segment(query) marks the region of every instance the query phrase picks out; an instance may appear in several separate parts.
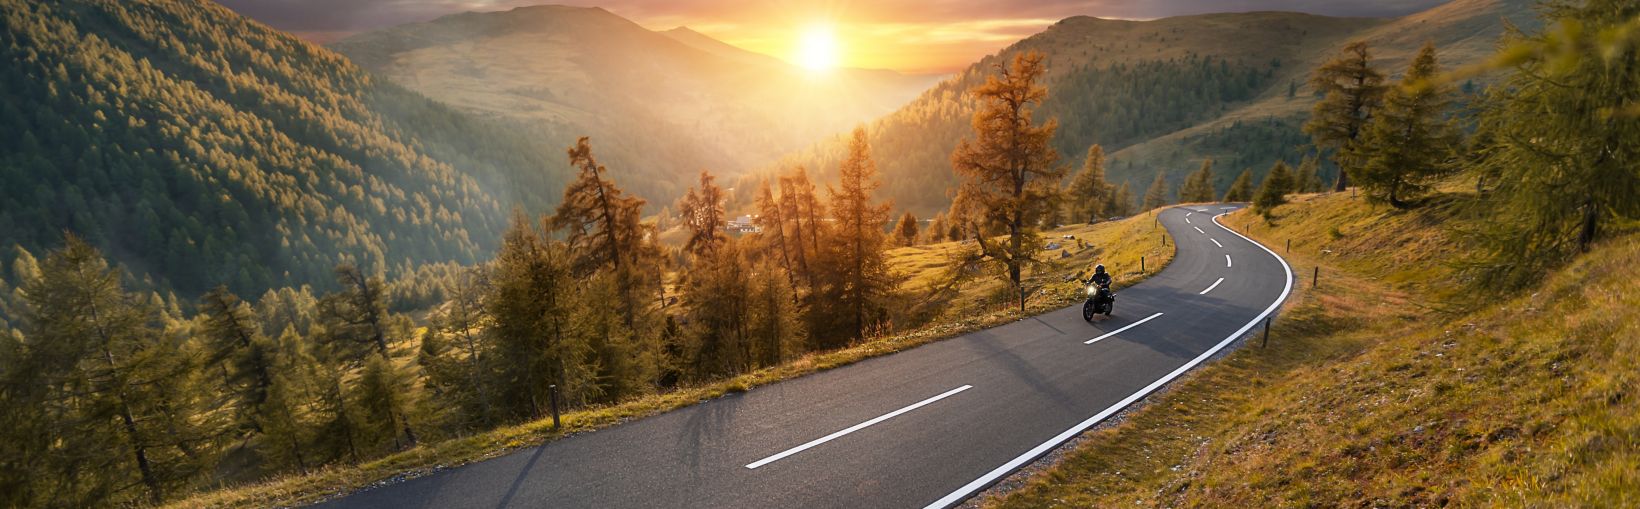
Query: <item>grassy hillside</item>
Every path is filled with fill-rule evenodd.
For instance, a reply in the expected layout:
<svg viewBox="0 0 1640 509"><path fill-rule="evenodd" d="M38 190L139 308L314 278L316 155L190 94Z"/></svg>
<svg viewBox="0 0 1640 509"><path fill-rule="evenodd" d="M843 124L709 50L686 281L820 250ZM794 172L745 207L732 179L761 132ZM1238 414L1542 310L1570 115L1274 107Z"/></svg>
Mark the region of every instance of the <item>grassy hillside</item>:
<svg viewBox="0 0 1640 509"><path fill-rule="evenodd" d="M872 338L845 349L809 353L787 363L719 381L687 386L618 403L575 410L563 415L563 429L553 431L550 418L432 443L356 465L333 465L306 475L292 475L264 482L203 493L169 504L176 508L282 506L310 503L389 479L402 479L486 458L577 433L608 427L759 386L841 366L863 359L893 353L960 334L1017 320L1022 316L1014 303L1002 290L1006 285L995 277L975 271L964 253L975 250L971 243L949 242L891 250L888 263L903 280L903 297L924 302L927 323L894 335ZM1038 289L1029 300L1027 315L1057 309L1082 299L1081 286L1070 279L1100 262L1108 266L1120 287L1130 286L1163 269L1175 251L1171 239L1163 246L1164 229L1156 227L1152 217L1141 215L1121 221L1062 228L1051 232L1066 254L1034 272L1028 285ZM394 346L395 351L413 352L420 346L408 341ZM1083 240L1082 247L1064 238L1065 234ZM1145 257L1145 271L1139 268L1139 257Z"/></svg>
<svg viewBox="0 0 1640 509"><path fill-rule="evenodd" d="M1218 188L1222 192L1242 169L1251 168L1259 176L1279 157L1294 164L1311 140L1300 130L1316 98L1307 83L1310 72L1322 61L1334 54L1344 41L1365 40L1372 44L1376 66L1392 79L1403 73L1416 50L1426 41L1436 44L1441 65L1450 68L1479 63L1494 52L1508 22L1527 29L1538 24L1527 0L1455 0L1427 10L1336 34L1328 44L1302 45L1294 49L1290 64L1272 76L1272 85L1253 100L1230 108L1211 120L1121 149L1111 156L1126 165L1143 168L1165 168L1172 179L1198 166L1202 158L1213 158L1219 163ZM1137 182L1148 182L1154 172L1133 176ZM1490 80L1484 77L1473 88L1478 89Z"/></svg>
<svg viewBox="0 0 1640 509"><path fill-rule="evenodd" d="M602 143L604 159L613 167L638 168L642 176L638 193L668 201L678 196L701 168L732 176L827 135L890 112L925 88L932 79L889 72L841 69L825 74L811 73L766 56L739 49L685 28L657 33L602 9L545 5L500 12L464 13L358 35L330 45L362 66L404 86L438 100L483 115L528 120L564 136L546 141L556 145L574 144L574 135L585 134Z"/></svg>
<svg viewBox="0 0 1640 509"><path fill-rule="evenodd" d="M1447 194L1439 205L1411 212L1369 208L1344 194L1311 197L1277 209L1274 226L1243 212L1232 220L1269 245L1295 240L1291 259L1301 275L1320 265L1320 287L1305 284L1277 320L1268 349L1250 345L1182 381L1121 422L1092 434L1054 467L1030 477L1021 489L986 504L1007 507L1162 506L1557 506L1618 507L1632 504L1640 479L1640 410L1632 393L1640 383L1640 348L1625 339L1635 335L1640 236L1618 236L1550 276L1534 291L1517 295L1453 294L1459 284L1450 265L1467 256L1444 228L1454 208L1472 197Z"/></svg>
<svg viewBox="0 0 1640 509"><path fill-rule="evenodd" d="M1071 17L981 60L869 127L886 182L883 190L902 207L926 216L947 207L946 190L955 185L948 158L957 141L969 135L973 103L964 93L1017 52L1034 50L1046 53L1049 72L1044 82L1050 96L1036 116L1038 121L1057 117L1061 126L1053 145L1073 166L1091 143L1102 144L1110 158L1108 179L1142 192L1158 171L1166 173L1176 189L1183 175L1198 168L1203 157L1218 160L1215 186L1222 193L1243 168L1253 168L1257 178L1278 158L1296 164L1310 141L1300 128L1316 98L1305 83L1312 69L1352 39L1368 39L1378 49L1377 65L1391 75L1401 72L1417 47L1428 39L1440 46L1444 66L1478 62L1503 32L1505 19L1526 26L1532 25L1528 0L1458 0L1426 11L1394 19L1341 18L1282 12L1263 12L1183 16L1147 21L1110 20L1087 17ZM834 169L843 145L841 138L827 140L783 158L781 168L799 165L825 172Z"/></svg>
<svg viewBox="0 0 1640 509"><path fill-rule="evenodd" d="M474 262L492 250L510 204L542 209L556 200L563 178L538 169L562 158L562 146L542 145L515 127L470 117L378 80L329 51L255 23L210 2L198 0L82 0L55 2L5 0L0 15L0 121L7 129L0 141L0 238L38 253L61 243L64 230L78 233L126 266L190 297L221 283L244 295L272 287L332 284L331 267L346 260L402 274L416 264L441 261Z"/></svg>

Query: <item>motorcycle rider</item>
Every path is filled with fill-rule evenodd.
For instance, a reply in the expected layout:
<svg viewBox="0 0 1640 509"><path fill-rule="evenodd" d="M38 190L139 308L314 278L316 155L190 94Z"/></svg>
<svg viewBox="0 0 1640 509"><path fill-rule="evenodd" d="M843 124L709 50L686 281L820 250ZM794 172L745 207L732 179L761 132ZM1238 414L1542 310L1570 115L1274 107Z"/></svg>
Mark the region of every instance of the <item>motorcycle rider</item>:
<svg viewBox="0 0 1640 509"><path fill-rule="evenodd" d="M1105 266L1101 264L1097 264L1094 270L1094 274L1091 275L1087 282L1103 287L1112 284L1112 277L1106 272Z"/></svg>
<svg viewBox="0 0 1640 509"><path fill-rule="evenodd" d="M1109 317L1115 300L1108 287L1112 284L1112 277L1106 271L1102 263L1095 266L1094 272L1084 283L1095 285L1089 288L1089 298L1083 308L1083 318L1091 322L1094 315L1102 313Z"/></svg>

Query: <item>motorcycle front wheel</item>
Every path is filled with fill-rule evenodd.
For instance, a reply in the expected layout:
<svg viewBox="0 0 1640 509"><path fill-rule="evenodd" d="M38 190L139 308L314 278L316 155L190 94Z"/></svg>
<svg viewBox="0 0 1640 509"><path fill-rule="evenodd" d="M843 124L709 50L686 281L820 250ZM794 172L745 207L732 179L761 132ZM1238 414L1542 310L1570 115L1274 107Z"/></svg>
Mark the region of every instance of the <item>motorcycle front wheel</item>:
<svg viewBox="0 0 1640 509"><path fill-rule="evenodd" d="M1091 299L1086 301L1085 301L1082 312L1083 317L1085 321L1091 322L1096 313L1095 305Z"/></svg>

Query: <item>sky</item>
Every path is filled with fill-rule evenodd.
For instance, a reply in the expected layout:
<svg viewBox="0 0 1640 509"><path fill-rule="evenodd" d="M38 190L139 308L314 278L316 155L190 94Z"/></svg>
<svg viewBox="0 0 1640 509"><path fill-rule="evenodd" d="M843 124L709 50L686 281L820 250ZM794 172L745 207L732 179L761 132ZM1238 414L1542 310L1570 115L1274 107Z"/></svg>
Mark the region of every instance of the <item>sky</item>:
<svg viewBox="0 0 1640 509"><path fill-rule="evenodd" d="M803 37L818 30L833 32L839 66L890 69L911 73L941 73L954 71L1069 16L1084 15L1112 18L1145 19L1201 13L1280 10L1339 16L1399 16L1440 4L1446 0L1046 0L1024 1L976 0L774 1L706 0L217 0L227 7L279 29L323 44L356 33L470 11L494 11L545 3L601 7L657 31L683 26L743 48L790 60L801 58Z"/></svg>

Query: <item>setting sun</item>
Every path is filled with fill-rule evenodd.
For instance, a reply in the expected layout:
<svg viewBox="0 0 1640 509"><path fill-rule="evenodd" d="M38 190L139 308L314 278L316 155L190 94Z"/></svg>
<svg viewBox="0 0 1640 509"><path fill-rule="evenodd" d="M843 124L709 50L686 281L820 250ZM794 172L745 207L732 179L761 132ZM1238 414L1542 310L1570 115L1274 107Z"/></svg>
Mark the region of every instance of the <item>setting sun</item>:
<svg viewBox="0 0 1640 509"><path fill-rule="evenodd" d="M816 25L806 28L800 36L794 57L795 62L811 70L819 71L832 69L838 65L840 58L840 45L831 27L826 25Z"/></svg>

